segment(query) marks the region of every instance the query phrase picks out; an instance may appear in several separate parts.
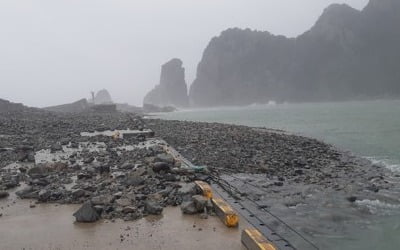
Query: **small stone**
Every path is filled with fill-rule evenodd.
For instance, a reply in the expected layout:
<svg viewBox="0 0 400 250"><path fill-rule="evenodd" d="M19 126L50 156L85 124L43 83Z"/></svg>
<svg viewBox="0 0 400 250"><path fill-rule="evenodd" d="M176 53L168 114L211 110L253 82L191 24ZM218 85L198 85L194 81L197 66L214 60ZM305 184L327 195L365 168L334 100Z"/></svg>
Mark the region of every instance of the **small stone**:
<svg viewBox="0 0 400 250"><path fill-rule="evenodd" d="M85 191L82 189L76 189L78 190L73 190L72 192L72 196L75 198L79 198L85 196Z"/></svg>
<svg viewBox="0 0 400 250"><path fill-rule="evenodd" d="M353 203L354 202L358 199L357 198L356 196L349 196L351 197L347 197L347 199L348 201Z"/></svg>
<svg viewBox="0 0 400 250"><path fill-rule="evenodd" d="M163 162L171 164L174 164L175 161L173 156L172 155L163 153L164 154L159 154L156 156L156 160L159 162Z"/></svg>
<svg viewBox="0 0 400 250"><path fill-rule="evenodd" d="M0 199L7 198L9 195L9 193L5 191L0 191Z"/></svg>
<svg viewBox="0 0 400 250"><path fill-rule="evenodd" d="M126 214L130 213L134 213L136 210L136 208L131 206L126 206L128 207L124 207L122 211L122 212Z"/></svg>
<svg viewBox="0 0 400 250"><path fill-rule="evenodd" d="M131 200L130 200L126 198L119 198L121 199L117 199L115 202L116 204L123 207L128 206L130 206L132 204Z"/></svg>

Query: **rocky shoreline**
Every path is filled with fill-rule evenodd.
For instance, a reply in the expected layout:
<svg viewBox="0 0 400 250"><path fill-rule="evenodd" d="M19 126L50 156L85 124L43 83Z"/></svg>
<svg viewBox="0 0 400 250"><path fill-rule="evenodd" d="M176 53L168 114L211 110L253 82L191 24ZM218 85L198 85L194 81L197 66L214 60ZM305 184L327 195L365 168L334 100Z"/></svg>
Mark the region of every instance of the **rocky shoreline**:
<svg viewBox="0 0 400 250"><path fill-rule="evenodd" d="M364 217L372 213L355 204L366 199L386 201L398 205L399 199L389 194L399 186L392 178L399 178L383 168L339 150L318 140L271 130L223 124L145 119L141 116L127 113L103 113L57 114L38 110L1 112L0 120L0 201L14 191L22 199L33 199L40 203L84 204L75 214L77 221L88 222L102 218L113 220L118 218L130 221L151 214L161 214L164 207L181 205L182 212L192 214L198 213L205 217L213 213L211 205L199 197L193 181L198 180L210 180L210 176L228 181L242 191L240 195L261 202L267 207L281 216L296 222L296 214L303 206L310 211L323 204L334 209L337 204L344 213L355 210ZM181 163L165 151L164 140L197 166L207 166L203 172L197 172L183 168ZM333 219L335 223L344 222L340 216ZM308 221L301 221L297 225L300 229ZM336 200L327 202L331 197L340 197ZM258 189L249 188L248 182ZM305 216L309 222L313 220Z"/></svg>
<svg viewBox="0 0 400 250"><path fill-rule="evenodd" d="M0 142L0 157L1 161L0 180L1 199L9 195L10 190L23 199L33 199L40 203L85 204L74 214L78 222L91 222L100 219L115 219L134 220L150 214L162 214L163 207L181 205L183 213L202 213L207 206L207 213L212 213L211 204L201 201L200 197L196 197L197 191L193 181L208 178L204 174L182 169L179 162L165 152L163 141L152 139L153 133L146 129L146 125L140 116L126 113L104 113L58 114L37 111L37 113L21 112L5 113L1 114L0 134L3 138Z"/></svg>

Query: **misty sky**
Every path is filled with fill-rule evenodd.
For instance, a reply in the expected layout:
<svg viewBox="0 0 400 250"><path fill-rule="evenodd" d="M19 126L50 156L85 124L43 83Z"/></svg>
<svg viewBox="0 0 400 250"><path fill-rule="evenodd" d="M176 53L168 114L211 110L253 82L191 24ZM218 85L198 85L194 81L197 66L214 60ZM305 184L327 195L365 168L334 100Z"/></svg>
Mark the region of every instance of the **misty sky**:
<svg viewBox="0 0 400 250"><path fill-rule="evenodd" d="M4 0L0 0L0 98L39 107L66 103L90 96L90 90L108 89L115 101L141 105L142 99L146 92L159 82L160 66L171 58L177 57L183 59L188 85L193 81L203 51L212 37L231 27L250 28L293 37L302 33L311 27L322 12L331 3L346 3L357 9L362 9L369 0L183 0Z"/></svg>

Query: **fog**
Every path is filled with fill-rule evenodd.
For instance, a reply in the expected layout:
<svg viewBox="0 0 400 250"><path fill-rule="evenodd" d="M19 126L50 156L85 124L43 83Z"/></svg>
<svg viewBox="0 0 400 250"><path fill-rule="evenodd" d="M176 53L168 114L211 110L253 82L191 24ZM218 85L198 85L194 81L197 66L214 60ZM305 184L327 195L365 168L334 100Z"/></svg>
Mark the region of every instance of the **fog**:
<svg viewBox="0 0 400 250"><path fill-rule="evenodd" d="M212 37L217 35L223 30L231 27L248 28L267 31L292 37L300 34L312 26L325 7L332 3L346 3L357 9L362 9L368 0L309 0L305 1L293 0L150 0L143 1L109 0L0 0L0 98L39 107L47 106L71 102L90 95L90 90L109 89L114 101L140 105L143 97L159 80L160 66L171 58L177 57L183 60L186 71L186 79L189 84L193 81L198 63L204 49Z"/></svg>

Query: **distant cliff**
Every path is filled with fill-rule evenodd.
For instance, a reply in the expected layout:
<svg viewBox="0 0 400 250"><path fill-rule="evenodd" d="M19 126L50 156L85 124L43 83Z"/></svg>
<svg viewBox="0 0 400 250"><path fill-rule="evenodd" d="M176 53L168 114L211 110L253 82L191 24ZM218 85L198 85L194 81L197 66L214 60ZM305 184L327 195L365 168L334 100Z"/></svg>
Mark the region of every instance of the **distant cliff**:
<svg viewBox="0 0 400 250"><path fill-rule="evenodd" d="M400 0L371 0L363 10L359 11L344 4L335 4L328 7L310 30L296 38L287 38L283 36L275 36L267 32L236 29L225 30L219 37L213 38L205 50L198 66L196 79L191 86L189 96L193 106L246 105L254 103L265 103L271 100L280 102L327 101L400 97Z"/></svg>
<svg viewBox="0 0 400 250"><path fill-rule="evenodd" d="M145 96L143 103L148 104L154 105L162 107L167 106L183 107L187 107L189 103L187 90L187 86L185 80L185 70L182 66L182 61L179 59L173 59L163 65L161 69L160 83L152 90Z"/></svg>

